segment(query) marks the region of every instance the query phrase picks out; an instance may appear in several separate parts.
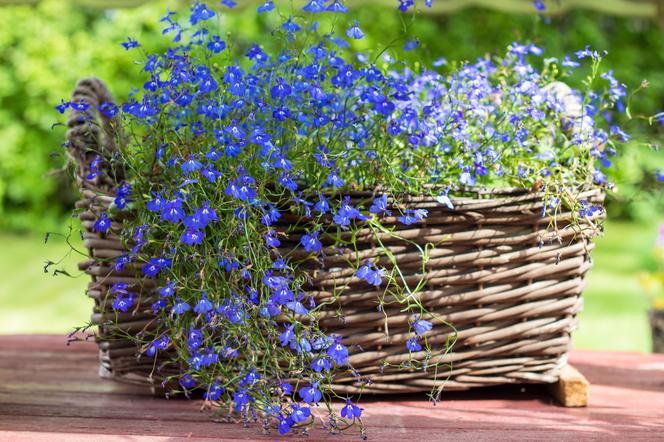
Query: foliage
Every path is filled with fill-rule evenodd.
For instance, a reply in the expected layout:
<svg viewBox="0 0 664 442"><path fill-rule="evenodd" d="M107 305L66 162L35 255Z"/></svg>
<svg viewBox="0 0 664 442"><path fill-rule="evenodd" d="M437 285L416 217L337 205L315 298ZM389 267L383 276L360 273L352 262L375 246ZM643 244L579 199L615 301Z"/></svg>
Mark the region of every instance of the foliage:
<svg viewBox="0 0 664 442"><path fill-rule="evenodd" d="M546 206L541 216L555 216L561 206L570 207L578 218L594 219L602 209L584 200L584 189L609 186L605 172L626 134L612 121L610 110L627 97L625 87L599 65L603 55L587 47L561 59L542 58L543 50L532 44L511 43L504 57L483 56L473 63L450 63L445 76L428 67L415 69L396 60L419 45L412 37L397 47L367 46L357 53L348 41L365 39L360 25L338 14L317 15L324 10L341 13L347 10L340 1L310 0L303 10L287 14L267 2L257 10L278 22L263 47L251 43L239 60L228 48L242 45L221 35L223 14L197 2L192 7L187 21L170 12L160 20L173 41L168 50L154 53L130 36L121 46L139 54L143 77L124 104L103 103L95 110L88 103L63 101L56 107L61 113L70 107L77 117L90 120L97 110L121 124L129 142L113 157L97 156L86 179L95 184L104 173L116 180L115 200L109 212L99 212L93 228L102 234L118 234L133 248L114 260L116 269L137 268L158 285L152 306L140 305L134 287L119 281L110 290L116 312L151 310L157 315L158 330L133 336L148 357L172 359L187 370L176 377L183 392L202 387L207 400L240 414L245 421L259 420L285 434L314 424L311 406L323 402L327 407L326 427L332 432L361 422L361 410L349 397L339 416L329 405L337 394L329 385L341 372L365 383L364 375L353 369L351 360L362 348L347 346L343 336L327 334L318 322L350 284L376 288L378 308L395 303L410 319L411 332L402 343L411 357L396 368L436 371L450 344L428 341L433 330L451 326L425 309L418 298L426 282L405 277L393 257L390 244L396 240L417 247L424 269L431 244L424 248L392 233L394 224L419 225L427 218L427 210L408 203L408 195L428 195L453 212L455 198L482 187L541 188ZM319 304L307 289L310 269L322 255L339 257L339 277ZM357 251L358 234L368 229L376 248L368 259ZM573 90L558 80L576 74L583 89ZM133 212L120 226L113 222L125 209ZM113 175L118 165L127 172L121 179Z"/></svg>
<svg viewBox="0 0 664 442"><path fill-rule="evenodd" d="M105 11L87 8L69 0L44 0L33 6L8 6L0 7L0 104L0 135L4 143L0 147L0 225L14 229L51 230L71 206L76 196L66 175L48 176L48 172L62 168L62 132L51 130L50 103L69 94L77 80L85 76L95 75L110 82L115 93L126 94L138 79L137 73L116 42L125 39L130 31L146 46L156 51L163 50L163 40L159 39L160 29L151 20L156 10L162 11L170 2L162 0L136 8ZM579 11L539 23L530 16L471 9L448 16L421 16L411 29L420 41L420 49L415 53L401 53L400 57L409 61L429 63L442 55L450 59L473 59L506 46L515 39L530 38L544 48L549 55L559 57L585 46L608 49L610 53L605 66L615 70L615 75L633 89L647 78L651 85L634 100L635 114L650 115L663 108L664 95L664 38L656 23L640 19L620 18ZM642 182L652 181L652 170L657 167L664 170L662 155L651 155L639 145L661 143L661 130L654 126L646 132L630 123L628 127L637 140L618 155L617 161L629 163L623 170L635 171L624 183L621 176L613 177L629 200L608 207L611 212L624 216L642 218L664 209L662 197L644 199ZM356 49L392 42L394 29L403 28L403 20L396 11L375 7L357 10L366 38L353 44ZM224 22L230 32L241 31L238 36L240 50L246 50L246 41L276 24L268 17L256 17L250 6ZM402 46L403 39L394 43Z"/></svg>

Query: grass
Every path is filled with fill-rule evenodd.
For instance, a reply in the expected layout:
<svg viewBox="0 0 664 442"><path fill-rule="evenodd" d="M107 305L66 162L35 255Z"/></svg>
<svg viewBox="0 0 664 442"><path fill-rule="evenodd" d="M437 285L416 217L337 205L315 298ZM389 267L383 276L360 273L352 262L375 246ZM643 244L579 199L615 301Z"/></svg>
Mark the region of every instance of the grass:
<svg viewBox="0 0 664 442"><path fill-rule="evenodd" d="M656 223L645 225L616 222L609 222L604 237L598 239L593 256L595 265L589 274L585 294L585 310L581 313L579 330L574 335L575 348L637 351L650 351L650 341L647 317L648 302L639 283L639 273L653 268L654 262L651 254L658 228ZM0 266L4 273L0 281L0 334L33 333L66 333L75 326L84 325L89 318L92 301L83 295L89 278L74 271L81 256L73 255L60 264L77 276L73 278L43 273L44 260L57 261L67 253L68 247L61 238L53 237L45 245L42 237L0 234L4 252L0 256Z"/></svg>

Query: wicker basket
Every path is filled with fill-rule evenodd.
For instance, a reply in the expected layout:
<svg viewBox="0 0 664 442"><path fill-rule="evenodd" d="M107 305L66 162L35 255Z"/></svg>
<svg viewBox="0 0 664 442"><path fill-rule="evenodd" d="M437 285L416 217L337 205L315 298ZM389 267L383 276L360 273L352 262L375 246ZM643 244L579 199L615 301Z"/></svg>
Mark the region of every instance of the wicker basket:
<svg viewBox="0 0 664 442"><path fill-rule="evenodd" d="M577 314L581 309L585 274L591 266L592 236L597 232L590 221L583 225L570 226L571 213L564 210L556 216L556 230L548 228L551 219L541 216L542 194L522 189L477 191L476 197L453 199L455 210L449 210L430 197L411 196L406 199L410 207L425 208L430 212L425 222L405 227L388 218L382 221L394 226L398 235L420 245L435 243L423 274L421 258L412 244L387 235L382 239L395 255L407 281L428 281L419 298L430 310L456 327L458 334L445 327L436 327L438 333L429 337L429 342L439 347L449 339L456 337L452 352L432 360L451 363L449 368L435 375L430 371L383 368L385 362L397 364L409 359L406 343L411 316L400 311L399 306L377 310L377 295L382 293L356 281L349 269L338 269L349 250L339 250L307 268L311 275L311 291L319 301L331 297L331 287L347 287L339 298L344 314L343 321L338 317L336 306L322 313L320 323L327 331L342 334L346 345L360 345L363 352L352 352L348 362L363 376L361 381L352 376L337 377L334 387L337 392L365 391L379 393L428 391L443 384L447 390L510 383L554 383L570 349L570 334L577 326ZM139 334L155 320L147 308L152 301L153 282L130 270L115 272L112 260L126 250L120 238L112 233L101 235L92 229L94 220L113 200L113 180L101 177L86 181L92 159L98 154L111 157L115 149L113 142L113 122L102 116L100 125L84 112L72 111L69 121L69 150L77 165L75 176L83 197L78 203L90 259L80 265L92 278L87 294L96 301L92 321L99 326L98 337L102 377L157 386L167 374L177 373L177 368L170 366L156 368L153 360L138 356L136 345L119 333ZM117 313L112 310L108 299L111 283L126 281L141 291L139 305L147 306L145 311ZM112 98L100 80L87 79L80 81L73 95L73 101L85 100L92 109ZM372 233L361 231L358 238L361 258L378 256ZM277 230L290 232L282 247L296 244L302 232L292 228L298 220L283 216ZM604 197L600 190L590 190L581 197L600 203ZM371 197L371 193L358 192L350 195L355 202ZM121 170L110 171L120 177Z"/></svg>

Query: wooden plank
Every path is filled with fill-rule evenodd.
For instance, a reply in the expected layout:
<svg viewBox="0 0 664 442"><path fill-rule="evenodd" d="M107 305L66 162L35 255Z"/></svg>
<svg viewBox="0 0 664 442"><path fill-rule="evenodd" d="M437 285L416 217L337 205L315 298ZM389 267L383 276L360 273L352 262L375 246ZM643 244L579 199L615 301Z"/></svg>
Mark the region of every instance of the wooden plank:
<svg viewBox="0 0 664 442"><path fill-rule="evenodd" d="M571 365L567 364L562 368L558 382L550 385L549 390L559 403L565 407L586 407L588 404L589 388L589 383L585 377L575 368Z"/></svg>
<svg viewBox="0 0 664 442"><path fill-rule="evenodd" d="M571 363L581 371L594 386L587 408L565 408L557 405L543 385L512 385L444 394L441 402L434 407L423 394L365 397L361 401L370 440L440 441L511 440L658 440L664 432L664 355L644 355L632 353L586 352L573 351L570 356ZM155 398L134 387L97 378L97 353L94 344L78 343L66 347L63 336L31 336L27 337L0 337L0 439L13 441L142 440L276 440L276 431L265 432L257 423L247 426L213 422L208 411L201 411L202 401ZM308 439L319 441L358 441L358 429L339 435L329 435L318 424ZM283 438L301 441L301 435ZM324 410L317 410L318 415L324 419ZM339 401L334 407L344 406Z"/></svg>

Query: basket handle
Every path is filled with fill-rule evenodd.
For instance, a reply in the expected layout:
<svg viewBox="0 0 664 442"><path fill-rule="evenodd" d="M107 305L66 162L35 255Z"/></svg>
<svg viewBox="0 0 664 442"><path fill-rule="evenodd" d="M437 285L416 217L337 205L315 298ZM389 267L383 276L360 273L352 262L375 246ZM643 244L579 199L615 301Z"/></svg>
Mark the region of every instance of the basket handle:
<svg viewBox="0 0 664 442"><path fill-rule="evenodd" d="M118 151L117 141L120 135L118 120L114 117L110 118L103 112L99 112L99 106L104 103L113 103L114 99L105 84L97 78L91 77L80 80L77 84L72 95L72 102L76 104L82 102L89 105L85 111L71 107L67 123L68 129L66 136L69 155L76 165L75 177L80 190L87 189L104 193L112 191L124 175L113 158ZM101 172L89 180L89 176L92 171L92 163L97 157L101 157L102 161L96 169Z"/></svg>

